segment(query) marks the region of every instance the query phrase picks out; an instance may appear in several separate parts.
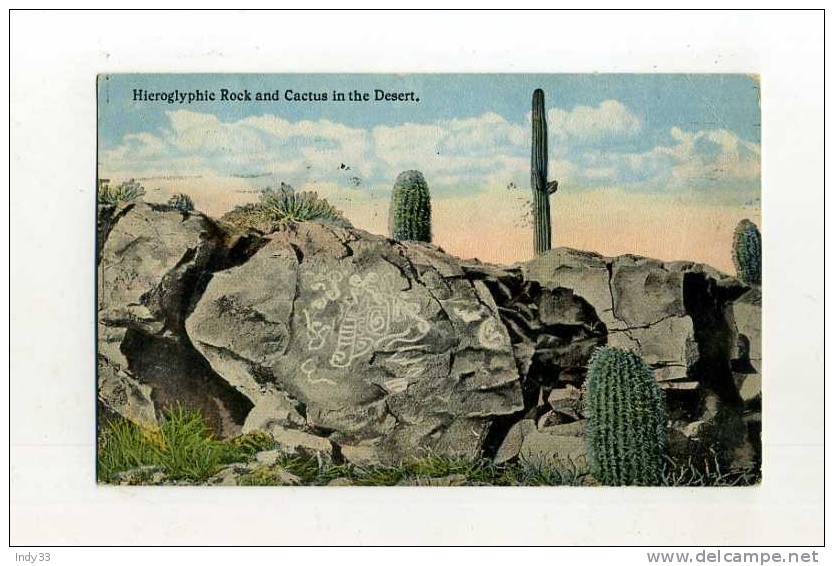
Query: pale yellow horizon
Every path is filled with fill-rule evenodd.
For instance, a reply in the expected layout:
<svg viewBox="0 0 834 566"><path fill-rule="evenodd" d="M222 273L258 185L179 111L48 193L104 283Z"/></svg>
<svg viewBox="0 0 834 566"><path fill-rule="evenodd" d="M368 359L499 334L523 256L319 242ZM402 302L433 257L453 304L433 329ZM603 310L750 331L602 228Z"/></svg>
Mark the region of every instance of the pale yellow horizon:
<svg viewBox="0 0 834 566"><path fill-rule="evenodd" d="M683 260L706 263L728 274L735 274L731 253L734 227L745 217L761 227L761 212L758 206L712 204L664 195L631 193L613 188L572 192L568 189L561 189L551 197L553 247L569 247L607 255L636 254L666 261ZM533 258L532 227L524 218L529 191L492 187L475 194L457 197L432 196L433 242L452 255L501 264L511 264ZM228 177L152 178L141 181L147 191L145 199L150 202L165 202L173 193L186 193L194 200L195 208L213 217L218 217L238 205L255 201L257 187L253 180ZM327 184L296 187L300 190L315 190L343 212L354 226L372 233L388 235L388 192L384 190L357 190Z"/></svg>

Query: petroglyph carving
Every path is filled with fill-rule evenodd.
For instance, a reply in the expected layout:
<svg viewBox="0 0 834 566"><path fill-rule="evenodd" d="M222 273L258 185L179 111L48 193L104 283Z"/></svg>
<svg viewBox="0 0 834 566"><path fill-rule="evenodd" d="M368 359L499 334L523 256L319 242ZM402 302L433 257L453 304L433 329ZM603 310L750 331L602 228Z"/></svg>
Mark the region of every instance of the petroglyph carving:
<svg viewBox="0 0 834 566"><path fill-rule="evenodd" d="M344 274L339 272L334 271L318 277L311 285L312 289L318 291L324 291L323 296L313 302L313 307L320 310L325 308L328 301L337 301L341 296L341 291L339 285L344 278Z"/></svg>
<svg viewBox="0 0 834 566"><path fill-rule="evenodd" d="M336 272L317 276L310 288L324 293L311 303L313 310L304 310L308 339L308 350L313 351L322 349L332 335L333 351L327 362L334 368L347 368L356 360L369 355L373 350L391 352L388 360L407 369L406 377L417 375L421 370L420 361L422 357L418 344L430 329L430 323L421 316L419 305L404 298L399 286L400 282L396 276L383 277L373 272L365 275L353 274L347 277L342 273ZM328 324L317 319L318 315L331 303L338 304L338 316Z"/></svg>
<svg viewBox="0 0 834 566"><path fill-rule="evenodd" d="M311 358L306 360L300 367L301 371L310 382L314 384L322 383L326 383L334 385L336 384L333 380L326 378L317 378L313 376L314 372L318 369L316 361Z"/></svg>
<svg viewBox="0 0 834 566"><path fill-rule="evenodd" d="M333 331L332 325L328 325L314 319L311 315L309 309L304 309L304 314L308 337L308 350L314 351L322 348L325 344L328 337Z"/></svg>

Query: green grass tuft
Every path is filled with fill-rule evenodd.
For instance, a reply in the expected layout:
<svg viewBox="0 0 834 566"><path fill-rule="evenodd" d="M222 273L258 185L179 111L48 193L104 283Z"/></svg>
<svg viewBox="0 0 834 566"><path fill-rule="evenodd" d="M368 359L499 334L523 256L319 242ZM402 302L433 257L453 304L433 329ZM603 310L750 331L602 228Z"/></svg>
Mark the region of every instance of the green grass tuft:
<svg viewBox="0 0 834 566"><path fill-rule="evenodd" d="M426 480L461 475L465 477L467 485L496 485L501 486L524 485L582 485L587 473L569 464L555 466L540 462L525 461L498 465L487 459L471 459L442 456L430 456L396 465L378 465L363 467L350 464L319 464L313 456L284 456L275 463L278 467L299 477L301 485L326 485L335 479L346 479L358 486L393 486L416 480ZM281 483L271 471L259 469L244 477L241 483L248 485L275 485Z"/></svg>
<svg viewBox="0 0 834 566"><path fill-rule="evenodd" d="M588 476L588 471L570 461L550 462L540 459L529 458L520 460L517 464L509 466L505 469L505 485L548 486L558 486L565 485L576 486L585 485L585 480Z"/></svg>
<svg viewBox="0 0 834 566"><path fill-rule="evenodd" d="M167 479L189 484L203 483L227 464L251 462L258 452L275 448L272 436L264 432L253 432L227 440L215 439L198 412L177 407L165 413L160 428L152 430L143 428L123 419L115 419L104 425L100 435L97 466L99 481L105 483L118 483L120 472L135 471L131 484L150 483L154 470L161 470ZM394 465L357 466L348 463L336 464L319 460L311 455L280 455L273 466L255 466L239 478L240 485L263 486L285 485L286 472L297 478L300 485L324 486L336 479L345 479L358 486L392 486L408 482L455 476L465 476L467 485L512 486L580 486L594 484L587 469L567 461L556 462L529 458L497 465L490 460L432 455ZM761 476L758 470L727 471L720 466L717 459L700 463L674 461L667 458L661 486L736 486L757 484Z"/></svg>
<svg viewBox="0 0 834 566"><path fill-rule="evenodd" d="M241 453L254 457L257 452L268 450L274 447L275 443L272 437L269 433L262 431L254 431L249 433L233 438L228 441L233 446Z"/></svg>
<svg viewBox="0 0 834 566"><path fill-rule="evenodd" d="M156 439L148 432L128 421L121 419L115 419L108 422L99 439L97 465L99 482L111 483L117 473L148 465L155 465L159 460Z"/></svg>
<svg viewBox="0 0 834 566"><path fill-rule="evenodd" d="M145 466L160 466L170 480L181 480L197 483L204 481L217 472L223 465L251 459L256 452L271 447L271 438L268 445L265 439L241 437L225 441L215 439L199 413L177 406L165 413L158 430L144 429L126 420L118 419L108 422L101 434L98 452L98 477L101 482L112 483L118 473Z"/></svg>

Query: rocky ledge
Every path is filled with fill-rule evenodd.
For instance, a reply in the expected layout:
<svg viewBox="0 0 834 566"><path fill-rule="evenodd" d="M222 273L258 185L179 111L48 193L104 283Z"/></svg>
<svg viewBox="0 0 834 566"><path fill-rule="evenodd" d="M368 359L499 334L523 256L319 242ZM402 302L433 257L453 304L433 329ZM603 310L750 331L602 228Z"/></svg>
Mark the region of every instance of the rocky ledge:
<svg viewBox="0 0 834 566"><path fill-rule="evenodd" d="M429 244L396 241L355 229L312 223L292 224L271 234L236 230L200 214L183 212L167 206L136 203L100 213L98 291L98 383L100 415L120 415L143 426L156 426L165 410L177 403L200 410L215 433L223 438L257 430L270 432L279 445L303 446L339 463L393 463L430 454L506 461L530 456L579 463L585 458L582 389L588 358L597 346L608 344L635 350L649 363L666 395L670 419L670 449L681 456L716 451L729 467L755 466L760 460L760 296L758 291L701 263L661 261L629 255L613 258L562 248L516 266L505 267L458 259Z"/></svg>

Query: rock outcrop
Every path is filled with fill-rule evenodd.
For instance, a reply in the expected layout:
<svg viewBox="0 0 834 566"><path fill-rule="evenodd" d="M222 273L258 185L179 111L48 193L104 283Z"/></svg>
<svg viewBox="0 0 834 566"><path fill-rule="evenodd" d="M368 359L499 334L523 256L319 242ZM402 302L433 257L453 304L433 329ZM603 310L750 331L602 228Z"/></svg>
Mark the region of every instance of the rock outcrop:
<svg viewBox="0 0 834 566"><path fill-rule="evenodd" d="M605 325L609 345L637 351L654 370L657 379L665 389L688 389L708 385L701 381L709 377L698 371L701 366L720 364L729 365L730 351L735 347L730 308L734 300L747 290L743 284L705 265L686 262L663 262L648 258L628 255L611 258L564 248L558 248L535 259L524 265L525 276L549 288L568 287L592 305Z"/></svg>
<svg viewBox="0 0 834 566"><path fill-rule="evenodd" d="M272 233L269 242L244 264L215 273L185 325L190 339L216 372L255 404L243 430L301 428L329 437L349 460L358 448L363 460L395 461L428 453L473 457L479 455L494 422L525 409L520 374L535 364L583 365L593 346L598 320L582 301L565 290L542 294L539 286L523 281L519 272L454 259L429 244L395 241L356 230L306 223Z"/></svg>
<svg viewBox="0 0 834 566"><path fill-rule="evenodd" d="M193 348L184 332L184 321L211 265L221 257L223 235L211 220L200 214L184 213L166 205L151 205L139 202L122 207L109 218L104 241L100 243L98 271L98 369L99 401L105 411L112 411L144 425L155 425L165 409L178 403L200 409L218 434L230 435L240 430L244 418L251 408L251 403L214 372L206 361Z"/></svg>
<svg viewBox="0 0 834 566"><path fill-rule="evenodd" d="M759 346L760 294L737 280L705 265L689 262L667 262L631 255L611 257L559 247L523 265L524 276L548 289L569 288L592 305L605 326L608 345L635 351L652 367L655 377L665 392L671 420L670 435L681 454L696 454L701 447L717 448L732 466L747 466L757 457L743 421L745 413L744 397L755 396L755 385L738 375L742 366L753 371L761 356ZM564 408L575 392L553 389L542 394L550 403L549 422L571 422Z"/></svg>
<svg viewBox="0 0 834 566"><path fill-rule="evenodd" d="M389 463L428 454L473 457L551 459L576 463L585 459L582 390L588 358L597 346L608 344L635 350L650 364L668 399L673 444L683 453L708 442L723 445L732 462L758 458L754 429L760 425L760 293L705 265L628 256L612 258L566 249L556 249L522 265L507 268L452 257L431 244L396 241L355 229L314 223L290 224L269 234L234 230L198 213L181 212L169 206L138 203L106 211L100 228L99 273L98 390L103 414L115 413L144 425L154 426L165 409L178 403L201 411L217 434L226 437L254 430L270 431L282 453L313 453L330 462Z"/></svg>

